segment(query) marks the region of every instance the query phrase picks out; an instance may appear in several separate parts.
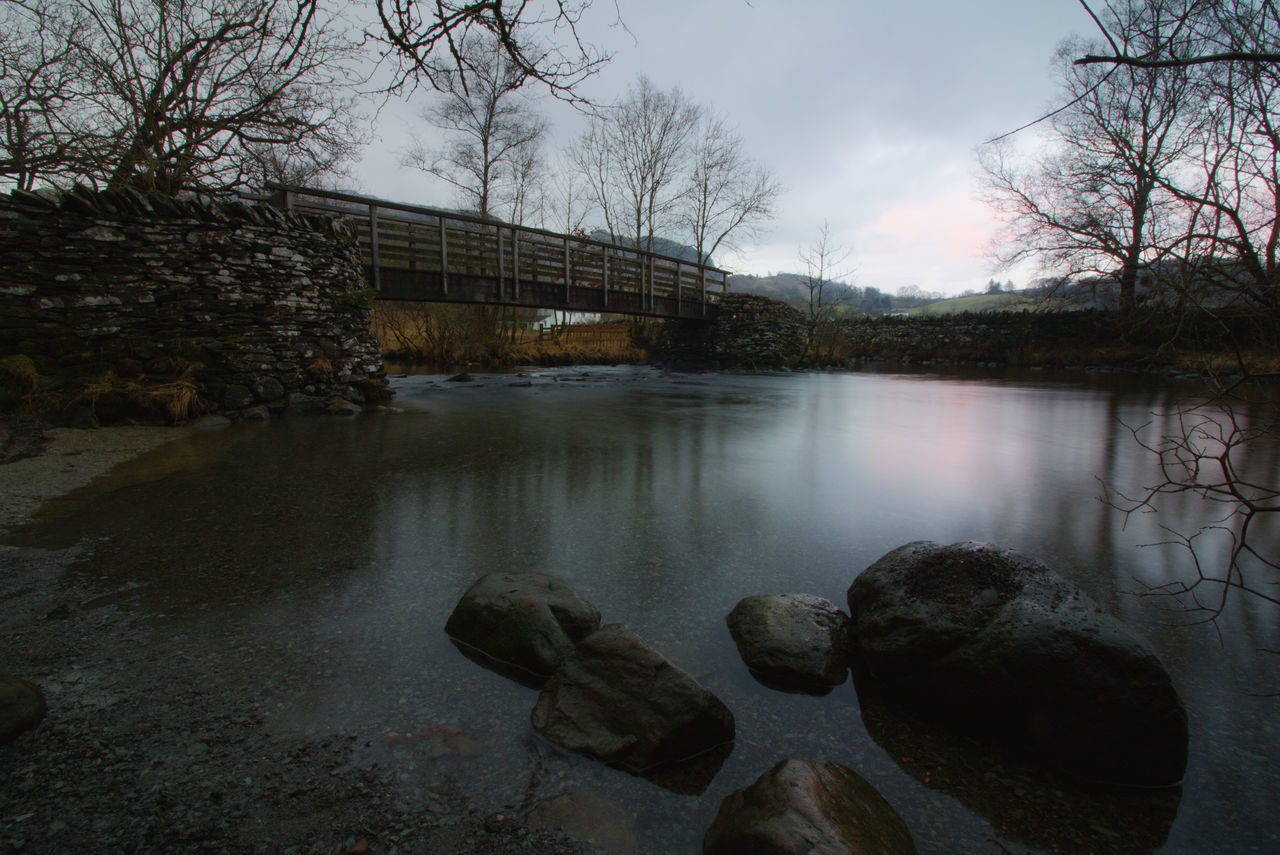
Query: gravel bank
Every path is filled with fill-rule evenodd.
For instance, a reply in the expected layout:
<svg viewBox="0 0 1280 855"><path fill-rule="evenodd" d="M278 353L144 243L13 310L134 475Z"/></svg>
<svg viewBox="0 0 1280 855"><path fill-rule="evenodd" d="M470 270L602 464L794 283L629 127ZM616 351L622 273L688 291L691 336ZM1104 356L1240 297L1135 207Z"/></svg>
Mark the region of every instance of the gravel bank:
<svg viewBox="0 0 1280 855"><path fill-rule="evenodd" d="M0 749L0 851L52 853L118 852L313 853L536 853L566 855L603 850L523 823L523 804L495 812L481 812L448 786L407 792L376 766L352 763L355 737L338 735L318 740L298 738L265 726L261 704L284 687L267 685L246 692L246 682L265 679L245 665L245 629L233 625L177 636L163 621L139 618L131 607L132 589L105 593L72 570L91 543L59 550L0 543L0 668L43 686L50 711L43 724ZM118 465L175 438L180 432L164 428L123 428L37 432L5 425L0 437L0 530L28 522L44 501L80 488Z"/></svg>
<svg viewBox="0 0 1280 855"><path fill-rule="evenodd" d="M89 484L121 463L135 458L175 439L184 429L179 428L128 426L83 430L68 428L41 429L26 421L0 421L0 533L29 521L46 501L72 492Z"/></svg>

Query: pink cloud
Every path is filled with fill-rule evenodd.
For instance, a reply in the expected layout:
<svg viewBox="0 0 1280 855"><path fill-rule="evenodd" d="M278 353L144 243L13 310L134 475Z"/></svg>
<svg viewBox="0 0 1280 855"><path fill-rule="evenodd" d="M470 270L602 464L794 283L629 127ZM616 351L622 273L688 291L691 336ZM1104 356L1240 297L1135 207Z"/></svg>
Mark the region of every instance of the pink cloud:
<svg viewBox="0 0 1280 855"><path fill-rule="evenodd" d="M986 257L988 245L997 224L991 211L985 204L969 197L966 192L956 191L931 198L909 200L891 206L864 230L869 245L873 242L878 252L909 252L917 256L933 256L932 262L957 262L969 264Z"/></svg>

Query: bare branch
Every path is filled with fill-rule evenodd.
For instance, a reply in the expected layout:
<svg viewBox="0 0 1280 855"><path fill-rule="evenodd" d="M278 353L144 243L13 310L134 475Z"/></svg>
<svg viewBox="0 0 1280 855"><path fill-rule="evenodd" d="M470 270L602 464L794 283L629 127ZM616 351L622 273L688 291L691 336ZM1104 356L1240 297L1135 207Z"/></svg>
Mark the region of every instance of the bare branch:
<svg viewBox="0 0 1280 855"><path fill-rule="evenodd" d="M768 169L752 162L745 152L741 137L730 129L723 118L707 112L703 118L693 148L680 217L700 260L706 261L722 246L732 249L738 240L754 236L760 227L773 217L773 206L782 188Z"/></svg>
<svg viewBox="0 0 1280 855"><path fill-rule="evenodd" d="M189 189L221 193L266 174L266 164L286 148L294 164L309 158L335 166L350 156L361 140L350 95L359 46L349 38L346 24L317 0L164 0L53 0L40 4L39 31L44 43L65 46L56 56L56 97L43 108L43 128L57 128L64 162L47 177L176 192Z"/></svg>
<svg viewBox="0 0 1280 855"><path fill-rule="evenodd" d="M509 204L512 214L521 213L538 160L538 150L547 126L519 93L526 73L513 65L503 46L494 37L478 32L458 47L465 70L449 70L438 77L442 99L423 113L423 119L448 133L451 139L444 151L432 151L416 140L404 157L404 164L429 173L456 187L466 207L488 217L501 197Z"/></svg>
<svg viewBox="0 0 1280 855"><path fill-rule="evenodd" d="M421 79L434 88L446 90L450 74L473 72L464 46L474 37L486 35L498 45L522 78L537 81L556 97L574 104L589 104L577 88L611 59L581 39L577 26L593 4L591 0L556 0L546 4L520 0L476 0L470 2L451 0L375 0L381 30L374 35L400 63L396 87L414 87Z"/></svg>

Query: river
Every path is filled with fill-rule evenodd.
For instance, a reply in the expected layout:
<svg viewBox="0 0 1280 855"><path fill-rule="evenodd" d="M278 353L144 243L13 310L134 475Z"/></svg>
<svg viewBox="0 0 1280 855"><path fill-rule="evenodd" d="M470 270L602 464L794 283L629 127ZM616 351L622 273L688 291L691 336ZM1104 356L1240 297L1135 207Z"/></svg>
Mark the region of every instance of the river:
<svg viewBox="0 0 1280 855"><path fill-rule="evenodd" d="M1280 649L1280 609L1236 596L1216 625L1196 624L1169 599L1132 593L1194 572L1185 550L1142 545L1164 539L1161 523L1183 530L1208 518L1192 496L1176 497L1162 514L1125 517L1100 501L1103 482L1132 492L1157 480L1153 461L1128 430L1174 408L1194 387L1129 376L971 373L664 374L652 368L566 368L511 375L478 375L468 384L422 374L393 379L399 412L346 419L293 419L193 433L53 507L21 536L28 545L94 544L70 574L105 591L128 591L134 613L178 636L234 624L244 656L269 663L274 680L244 686L262 702L268 727L293 735L352 735L352 762L391 770L406 793L422 792L445 776L488 810L523 805L561 792L591 790L621 805L644 853L695 852L721 800L785 757L830 758L851 767L876 786L907 822L921 852L1264 853L1280 848L1280 699L1276 649ZM922 540L985 540L1039 557L1149 639L1160 652L1189 708L1192 745L1181 790L1121 794L1082 792L969 739L862 708L850 683L823 697L777 693L755 682L738 657L723 620L741 597L805 591L845 605L845 590L863 568L897 545ZM459 595L480 575L495 570L542 571L565 579L610 621L624 623L721 697L737 717L737 743L709 788L685 796L554 748L534 736L527 719L537 694L465 659L441 629ZM1272 440L1246 460L1250 476L1274 484L1280 476L1280 444ZM1258 532L1279 553L1275 529Z"/></svg>

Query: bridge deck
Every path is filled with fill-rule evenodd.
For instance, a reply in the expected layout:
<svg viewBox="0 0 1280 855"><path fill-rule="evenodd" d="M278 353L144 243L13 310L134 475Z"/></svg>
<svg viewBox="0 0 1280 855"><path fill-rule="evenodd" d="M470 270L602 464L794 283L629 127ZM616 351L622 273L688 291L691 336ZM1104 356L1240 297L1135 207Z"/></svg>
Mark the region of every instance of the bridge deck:
<svg viewBox="0 0 1280 855"><path fill-rule="evenodd" d="M384 201L350 194L273 185L276 203L289 210L346 215L353 218L370 280L380 300L487 303L583 312L602 312L680 318L711 318L727 283L727 273L718 268L583 238L506 224L454 212Z"/></svg>

